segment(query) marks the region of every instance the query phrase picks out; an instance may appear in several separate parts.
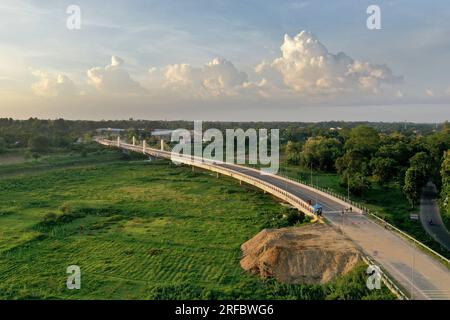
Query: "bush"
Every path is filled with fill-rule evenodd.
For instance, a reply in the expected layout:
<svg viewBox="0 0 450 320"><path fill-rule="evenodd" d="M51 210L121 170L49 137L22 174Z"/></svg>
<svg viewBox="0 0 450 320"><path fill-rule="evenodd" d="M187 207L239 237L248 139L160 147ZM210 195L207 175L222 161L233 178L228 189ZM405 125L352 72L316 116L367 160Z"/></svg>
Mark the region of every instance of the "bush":
<svg viewBox="0 0 450 320"><path fill-rule="evenodd" d="M264 224L263 223L263 228L281 228L286 227L293 226L297 224L300 224L306 221L306 218L304 213L297 210L298 209L287 207L282 207L279 212L269 212L263 214L266 220Z"/></svg>
<svg viewBox="0 0 450 320"><path fill-rule="evenodd" d="M5 140L1 137L0 138L0 154L5 152L7 148L7 145Z"/></svg>
<svg viewBox="0 0 450 320"><path fill-rule="evenodd" d="M28 142L28 148L33 152L37 153L41 153L48 152L50 148L50 141L47 137L43 136L37 136L30 138Z"/></svg>
<svg viewBox="0 0 450 320"><path fill-rule="evenodd" d="M301 212L294 208L288 208L286 218L287 221L289 226L295 225L296 224L300 224L304 222L305 218L305 214L302 212Z"/></svg>

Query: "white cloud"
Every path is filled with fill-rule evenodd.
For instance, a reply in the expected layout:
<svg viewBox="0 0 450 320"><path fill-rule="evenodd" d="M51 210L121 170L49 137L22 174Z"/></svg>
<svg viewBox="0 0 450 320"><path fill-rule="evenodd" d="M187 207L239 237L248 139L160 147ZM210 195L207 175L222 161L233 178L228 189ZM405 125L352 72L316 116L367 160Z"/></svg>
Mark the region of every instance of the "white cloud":
<svg viewBox="0 0 450 320"><path fill-rule="evenodd" d="M247 74L238 70L230 61L224 59L216 58L200 68L193 67L188 64L178 64L168 65L165 70L165 86L170 89L180 92L184 92L197 97L214 96L224 96L235 95L243 86L248 80Z"/></svg>
<svg viewBox="0 0 450 320"><path fill-rule="evenodd" d="M310 32L302 31L293 38L288 35L284 36L284 42L281 48L282 56L269 63L262 63L255 68L255 72L261 75L276 84L282 81L285 86L297 93L311 95L350 92L364 92L379 93L383 84L390 84L399 82L402 78L394 76L390 68L384 65L373 64L354 60L343 52L335 54L329 52L327 48Z"/></svg>
<svg viewBox="0 0 450 320"><path fill-rule="evenodd" d="M133 94L144 93L145 89L137 81L133 80L128 72L122 67L124 64L124 60L116 56L112 56L110 64L104 67L95 67L87 70L88 82L97 88L101 92L115 94Z"/></svg>
<svg viewBox="0 0 450 320"><path fill-rule="evenodd" d="M36 83L32 84L32 90L36 95L44 97L55 97L75 95L77 94L77 89L73 81L68 77L62 74L53 75L49 73L38 70L31 70L32 74L39 79Z"/></svg>

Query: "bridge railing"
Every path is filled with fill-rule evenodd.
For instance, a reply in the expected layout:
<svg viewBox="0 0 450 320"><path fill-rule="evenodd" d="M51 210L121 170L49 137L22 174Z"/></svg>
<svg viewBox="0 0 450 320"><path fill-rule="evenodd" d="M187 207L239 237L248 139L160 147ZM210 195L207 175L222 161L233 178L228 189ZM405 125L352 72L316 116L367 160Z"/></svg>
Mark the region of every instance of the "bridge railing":
<svg viewBox="0 0 450 320"><path fill-rule="evenodd" d="M312 216L313 208L305 201L291 193L262 180L242 173L235 170L218 165L215 165L213 161L193 156L189 156L175 155L170 152L148 147L144 149L142 146L138 146L126 143L113 141L104 139L97 139L97 142L103 145L122 148L137 152L144 152L149 155L166 158L178 162L199 167L225 175L226 175L255 186L276 196L281 199L291 204L306 214ZM225 163L229 165L233 164Z"/></svg>

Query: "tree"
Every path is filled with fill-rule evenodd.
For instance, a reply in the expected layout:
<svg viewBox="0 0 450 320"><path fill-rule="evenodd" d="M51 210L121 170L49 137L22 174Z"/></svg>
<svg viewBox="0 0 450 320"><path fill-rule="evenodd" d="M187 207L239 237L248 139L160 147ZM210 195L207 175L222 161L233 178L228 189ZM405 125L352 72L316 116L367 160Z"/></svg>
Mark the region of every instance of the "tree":
<svg viewBox="0 0 450 320"><path fill-rule="evenodd" d="M4 138L0 137L0 154L5 152L7 147L6 140L5 142Z"/></svg>
<svg viewBox="0 0 450 320"><path fill-rule="evenodd" d="M417 152L410 160L410 167L412 167L416 168L422 177L426 177L430 175L430 171L432 167L432 160L430 156L428 156L428 154L424 152Z"/></svg>
<svg viewBox="0 0 450 320"><path fill-rule="evenodd" d="M448 216L450 213L450 160L450 150L447 150L444 154L443 161L441 166L440 175L441 173L442 184L441 197L443 205L446 210Z"/></svg>
<svg viewBox="0 0 450 320"><path fill-rule="evenodd" d="M350 184L350 191L355 194L362 194L362 192L370 187L368 176L371 174L371 170L370 161L377 151L380 145L380 137L377 130L366 126L358 126L349 131L344 147L345 153L342 157L337 159L335 165L338 172L341 176L341 184L344 185Z"/></svg>
<svg viewBox="0 0 450 320"><path fill-rule="evenodd" d="M367 190L370 188L370 182L368 178L364 175L360 173L356 172L357 173L344 172L342 176L341 181L342 185L344 185L348 187L350 192L355 195L360 196Z"/></svg>
<svg viewBox="0 0 450 320"><path fill-rule="evenodd" d="M341 176L345 173L348 174L352 174L359 173L365 175L369 175L370 168L368 159L359 152L354 150L348 150L344 155L336 160L336 167L337 171Z"/></svg>
<svg viewBox="0 0 450 320"><path fill-rule="evenodd" d="M403 188L404 193L413 207L419 202L421 190L424 185L425 181L425 177L421 176L421 171L415 167L410 167L406 172L405 176L405 180Z"/></svg>
<svg viewBox="0 0 450 320"><path fill-rule="evenodd" d="M378 133L375 129L365 126L361 125L354 128L350 131L349 136L345 144L345 150L352 150L357 152L361 154L362 156L370 158L378 149L380 144L380 138Z"/></svg>
<svg viewBox="0 0 450 320"><path fill-rule="evenodd" d="M30 138L28 144L28 148L33 152L37 153L41 153L49 151L50 146L50 142L48 138L44 136L37 136Z"/></svg>
<svg viewBox="0 0 450 320"><path fill-rule="evenodd" d="M287 145L286 146L287 162L290 164L298 165L300 162L300 153L301 147L300 143L291 141L288 141Z"/></svg>
<svg viewBox="0 0 450 320"><path fill-rule="evenodd" d="M307 140L303 147L301 154L302 163L307 167L313 166L322 170L327 171L331 171L335 169L335 163L337 159L342 153L342 144L338 139L334 138L329 138L321 136L316 137L312 137Z"/></svg>
<svg viewBox="0 0 450 320"><path fill-rule="evenodd" d="M390 158L375 157L370 161L370 165L374 181L381 185L383 185L393 180L396 175L397 168L396 161Z"/></svg>

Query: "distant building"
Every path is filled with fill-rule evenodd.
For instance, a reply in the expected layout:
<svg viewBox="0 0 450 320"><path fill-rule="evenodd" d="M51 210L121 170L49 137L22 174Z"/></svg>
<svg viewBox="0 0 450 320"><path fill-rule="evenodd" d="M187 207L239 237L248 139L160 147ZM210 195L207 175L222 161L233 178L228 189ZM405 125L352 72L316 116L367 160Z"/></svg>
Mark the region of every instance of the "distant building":
<svg viewBox="0 0 450 320"><path fill-rule="evenodd" d="M151 136L161 139L170 139L172 135L173 130L161 129L156 129L151 132Z"/></svg>
<svg viewBox="0 0 450 320"><path fill-rule="evenodd" d="M96 129L96 132L101 133L107 133L120 134L120 133L125 131L125 129L115 128L100 128Z"/></svg>

